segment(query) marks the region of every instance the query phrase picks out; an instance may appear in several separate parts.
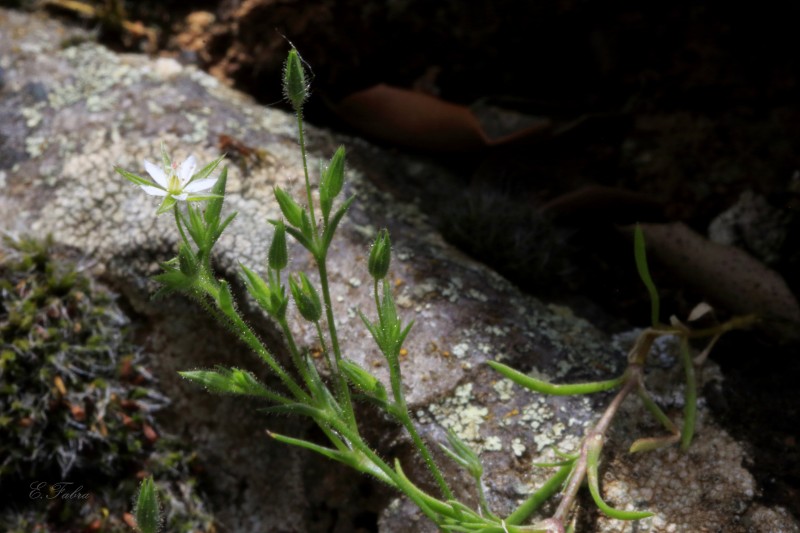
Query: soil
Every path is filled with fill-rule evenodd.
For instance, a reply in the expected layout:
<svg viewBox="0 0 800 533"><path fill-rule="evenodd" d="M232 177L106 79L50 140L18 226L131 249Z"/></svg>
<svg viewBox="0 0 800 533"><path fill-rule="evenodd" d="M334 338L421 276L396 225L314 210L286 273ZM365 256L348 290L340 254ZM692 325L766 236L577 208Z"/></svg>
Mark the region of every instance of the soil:
<svg viewBox="0 0 800 533"><path fill-rule="evenodd" d="M360 136L334 111L337 101L380 82L420 92L463 106L489 103L519 117L542 117L557 125L546 135L524 142L462 152L410 149L402 143L384 146L431 160L459 178L452 183L396 183L386 186L403 199L419 197L450 240L539 297L583 304L606 318L609 328L647 324L649 302L635 272L629 242L615 227L636 221L683 221L703 235L713 219L751 190L781 214L782 238L774 248L768 264L782 275L796 296L800 291L800 168L800 56L796 52L795 25L800 16L800 3L754 7L721 2L690 6L668 2L596 4L566 0L532 3L506 0L470 2L408 0L386 4L353 0L301 2L211 0L187 4L176 2L126 2L129 18L160 29L157 52L195 63L268 105L283 105L278 82L290 39L313 69L313 97L306 108L307 122ZM711 354L723 369L727 382L721 394L710 396L712 407L730 432L751 446L752 471L760 481L764 503L784 505L800 520L800 453L797 430L800 425L799 348L754 332L731 334ZM684 290L680 282L654 264L652 273L664 295L665 315L685 316L703 293ZM145 42L114 31L105 31L106 41L119 48L140 48ZM590 185L607 187L575 201L564 195Z"/></svg>

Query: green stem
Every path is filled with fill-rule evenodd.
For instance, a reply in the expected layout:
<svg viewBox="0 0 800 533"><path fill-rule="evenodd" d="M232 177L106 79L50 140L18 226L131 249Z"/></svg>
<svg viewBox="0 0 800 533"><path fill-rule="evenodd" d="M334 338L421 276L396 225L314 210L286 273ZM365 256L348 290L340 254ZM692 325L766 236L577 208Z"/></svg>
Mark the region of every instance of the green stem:
<svg viewBox="0 0 800 533"><path fill-rule="evenodd" d="M177 202L173 207L173 212L175 217L176 225L178 228L184 243L189 247L189 242L186 236L181 223L178 208Z"/></svg>
<svg viewBox="0 0 800 533"><path fill-rule="evenodd" d="M245 343L270 367L297 399L305 403L311 403L311 398L286 372L268 350L264 346L251 329L244 321L235 310L227 314L220 309L224 315L231 321L231 325ZM210 281L212 278L209 272L205 272L197 278L198 289L207 294L218 304L219 298L219 290L215 283Z"/></svg>
<svg viewBox="0 0 800 533"><path fill-rule="evenodd" d="M281 317L278 321L286 339L289 348L293 363L300 374L309 390L313 390L312 383L304 361L297 347L293 334L285 317Z"/></svg>
<svg viewBox="0 0 800 533"><path fill-rule="evenodd" d="M325 342L324 336L319 322L318 320L315 324L317 334L319 339L322 352L325 358L329 368L333 372L334 370L333 361L331 360L330 353ZM340 375L336 377L335 376L335 380L341 379ZM337 384L337 390L338 388L338 382Z"/></svg>
<svg viewBox="0 0 800 533"><path fill-rule="evenodd" d="M683 337L680 341L680 347L681 357L685 372L686 382L683 429L681 433L681 450L687 450L692 440L696 421L697 382L694 365L690 352L687 338Z"/></svg>
<svg viewBox="0 0 800 533"><path fill-rule="evenodd" d="M408 413L404 398L401 397L402 403L398 410L399 420L411 437L416 448L423 458L429 470L434 477L439 487L442 494L446 500L456 500L455 496L445 480L443 475L436 464L427 446L421 438Z"/></svg>
<svg viewBox="0 0 800 533"><path fill-rule="evenodd" d="M338 400L344 411L347 421L351 428L357 432L357 427L350 392L346 382L342 377L339 367L342 358L335 324L329 287L325 253L323 252L321 256L316 258L320 277L320 283L322 289L331 346L334 356L332 363L332 372L337 390Z"/></svg>
<svg viewBox="0 0 800 533"><path fill-rule="evenodd" d="M307 159L304 135L302 111L298 109L296 114L297 118L299 135L299 142L301 150L303 167L305 179L305 185L307 194L307 198L311 221L314 236L316 239L317 233L316 221L313 203L308 170L307 165Z"/></svg>

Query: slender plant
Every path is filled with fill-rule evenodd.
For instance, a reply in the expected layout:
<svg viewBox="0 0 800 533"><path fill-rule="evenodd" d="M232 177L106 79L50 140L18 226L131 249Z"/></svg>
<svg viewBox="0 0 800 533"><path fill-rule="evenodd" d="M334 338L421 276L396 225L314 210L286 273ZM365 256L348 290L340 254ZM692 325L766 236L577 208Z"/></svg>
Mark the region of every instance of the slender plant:
<svg viewBox="0 0 800 533"><path fill-rule="evenodd" d="M647 270L643 236L637 227L635 243L637 268L653 299L652 326L642 332L629 355L627 368L621 376L605 381L560 386L537 380L498 362L489 363L495 370L523 387L549 395L574 395L619 390L597 423L586 434L579 450L548 466L558 469L545 483L506 518L491 512L482 486L483 466L477 454L453 432L448 432L448 446L439 445L475 482L478 505L475 509L459 501L413 421L405 398L399 353L414 323L405 323L399 315L387 276L391 261L391 242L388 230L380 230L367 258L375 309L372 317L360 312L360 317L389 366L389 387L363 367L345 357L338 336L329 287L327 257L335 232L355 197L340 199L344 183L345 149L341 146L321 172L318 183L318 202L314 201L307 163L303 123L303 106L308 96L308 86L301 56L292 48L285 64L283 86L285 95L296 114L306 193L301 201L277 186L273 192L283 218L269 221L275 229L267 253L266 276L241 264L241 278L251 298L281 327L289 353L291 366L288 370L259 339L236 306L228 283L216 276L211 266L212 248L237 214L221 218L228 170L224 166L216 179L210 177L222 160L222 156L197 171L193 156L180 164L173 163L162 144L162 166L144 162L151 180L117 167L116 171L151 195L163 198L157 214L172 212L180 236L177 257L162 264L163 272L154 278L163 285L157 295L179 292L190 296L220 322L228 326L269 367L282 384L282 391L269 388L247 370L221 367L182 372L182 376L214 392L260 397L272 404L269 411L307 416L317 424L329 441L327 445L269 432L270 436L280 442L305 448L373 477L406 495L442 530L457 532L508 533L540 531L564 531L573 513L576 495L585 480L598 507L610 517L626 520L645 518L650 513L614 510L600 496L598 469L605 435L622 402L633 392L668 432L666 436L636 440L630 449L634 453L680 442L684 449L689 445L694 427L696 389L694 368L705 356L691 359L688 341L710 337L709 349L725 331L751 323L751 318L735 319L708 329L694 330L674 318L669 325L659 323L657 293ZM407 477L399 460L387 461L363 438L352 400L357 397L374 403L405 429L427 467L439 494L429 494ZM683 427L671 422L646 391L642 369L655 339L667 335L679 338L686 378L686 400ZM290 300L316 333L331 378L324 380L308 351L299 345L286 315ZM287 234L305 248L314 260L320 279L319 291L304 272L288 273ZM540 505L560 491L559 507L551 517L529 523ZM141 520L153 524L151 513L144 513Z"/></svg>

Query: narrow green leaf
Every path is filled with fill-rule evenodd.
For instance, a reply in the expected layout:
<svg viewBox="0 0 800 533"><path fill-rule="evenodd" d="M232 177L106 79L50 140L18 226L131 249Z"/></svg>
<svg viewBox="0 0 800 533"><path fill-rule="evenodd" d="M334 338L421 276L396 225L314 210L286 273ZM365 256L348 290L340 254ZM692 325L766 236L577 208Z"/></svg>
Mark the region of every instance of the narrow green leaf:
<svg viewBox="0 0 800 533"><path fill-rule="evenodd" d="M209 163L202 168L192 176L188 183L190 183L194 181L204 179L208 177L225 157L225 153L213 161Z"/></svg>
<svg viewBox="0 0 800 533"><path fill-rule="evenodd" d="M518 525L530 517L546 501L557 492L568 478L573 469L574 464L569 464L562 467L552 476L535 492L531 495L506 519L506 523L510 525Z"/></svg>
<svg viewBox="0 0 800 533"><path fill-rule="evenodd" d="M300 228L302 224L302 219L303 209L290 195L279 187L275 187L273 190L274 195L285 218L291 225L297 228Z"/></svg>
<svg viewBox="0 0 800 533"><path fill-rule="evenodd" d="M186 199L187 202L196 202L209 200L221 198L222 196L209 193L205 193L201 194L193 194L189 195Z"/></svg>
<svg viewBox="0 0 800 533"><path fill-rule="evenodd" d="M267 430L267 434L272 438L280 442L291 445L296 446L310 450L322 455L332 460L346 464L351 467L363 472L357 459L355 459L352 452L345 452L321 446L304 440L282 435Z"/></svg>
<svg viewBox="0 0 800 533"><path fill-rule="evenodd" d="M636 265L639 276L649 292L651 303L651 321L653 326L657 326L660 321L660 304L658 291L650 275L646 254L646 247L644 235L640 225L636 224L634 231L634 252Z"/></svg>
<svg viewBox="0 0 800 533"><path fill-rule="evenodd" d="M152 476L144 479L141 484L134 513L138 530L142 533L157 533L159 530L161 519L160 515L159 502Z"/></svg>
<svg viewBox="0 0 800 533"><path fill-rule="evenodd" d="M171 168L172 164L171 159L166 149L166 144L162 141L160 144L160 149L162 157L162 161L163 169L166 171Z"/></svg>
<svg viewBox="0 0 800 533"><path fill-rule="evenodd" d="M602 436L596 435L588 445L587 466L587 475L590 492L595 503L606 515L612 518L620 520L638 520L652 516L654 514L649 512L625 511L614 509L603 501L599 489L599 479L598 475L599 461L599 456L602 449Z"/></svg>
<svg viewBox="0 0 800 533"><path fill-rule="evenodd" d="M133 183L140 186L143 185L148 186L152 186L158 188L162 188L156 183L150 180L138 175L123 169L119 166L115 166L114 170L119 174Z"/></svg>
<svg viewBox="0 0 800 533"><path fill-rule="evenodd" d="M323 237L323 249L327 249L342 218L349 208L356 196L352 195L339 207L332 218L325 227Z"/></svg>
<svg viewBox="0 0 800 533"><path fill-rule="evenodd" d="M486 362L495 370L504 376L521 386L544 394L555 395L568 395L587 394L610 390L620 386L626 381L626 374L615 379L603 381L562 385L549 383L526 375L504 364L494 361Z"/></svg>
<svg viewBox="0 0 800 533"><path fill-rule="evenodd" d="M681 438L680 434L676 433L670 435L659 437L640 438L633 442L629 450L629 453L638 453L655 450L667 447L679 442Z"/></svg>
<svg viewBox="0 0 800 533"><path fill-rule="evenodd" d="M223 204L227 180L227 173L228 169L226 165L222 170L218 179L210 191L215 197L210 200L206 206L204 214L206 223L212 228L217 228Z"/></svg>

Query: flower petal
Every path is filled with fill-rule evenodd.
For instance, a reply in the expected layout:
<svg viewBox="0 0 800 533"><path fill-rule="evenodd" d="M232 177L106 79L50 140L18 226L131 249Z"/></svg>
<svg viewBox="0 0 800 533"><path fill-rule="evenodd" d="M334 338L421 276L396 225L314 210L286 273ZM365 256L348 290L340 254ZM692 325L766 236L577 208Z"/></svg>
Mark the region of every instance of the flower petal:
<svg viewBox="0 0 800 533"><path fill-rule="evenodd" d="M188 194L189 193L183 192L179 194L172 194L171 196L175 199L181 201L187 200Z"/></svg>
<svg viewBox="0 0 800 533"><path fill-rule="evenodd" d="M147 194L155 196L160 196L162 197L167 195L167 191L157 187L153 186L145 185L141 185L141 187Z"/></svg>
<svg viewBox="0 0 800 533"><path fill-rule="evenodd" d="M185 186L183 190L186 192L192 193L202 191L211 188L217 182L217 178L207 178L205 179L197 180L192 182Z"/></svg>
<svg viewBox="0 0 800 533"><path fill-rule="evenodd" d="M167 176L161 168L147 160L144 160L144 164L145 168L148 173L153 179L158 184L165 189L168 187L168 183Z"/></svg>
<svg viewBox="0 0 800 533"><path fill-rule="evenodd" d="M193 155L190 155L187 159L183 161L177 171L177 175L180 181L182 187L186 185L189 181L194 173L197 165L197 161Z"/></svg>

